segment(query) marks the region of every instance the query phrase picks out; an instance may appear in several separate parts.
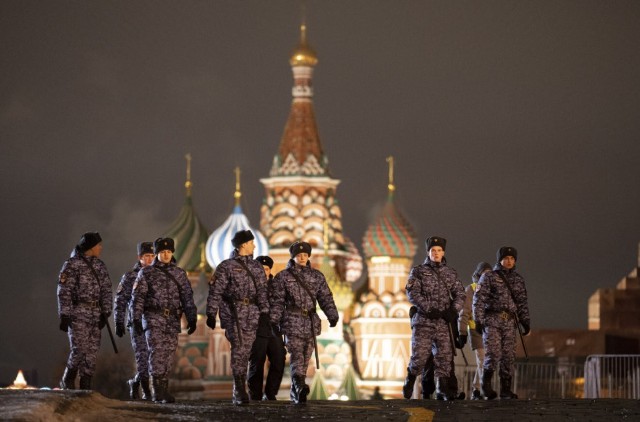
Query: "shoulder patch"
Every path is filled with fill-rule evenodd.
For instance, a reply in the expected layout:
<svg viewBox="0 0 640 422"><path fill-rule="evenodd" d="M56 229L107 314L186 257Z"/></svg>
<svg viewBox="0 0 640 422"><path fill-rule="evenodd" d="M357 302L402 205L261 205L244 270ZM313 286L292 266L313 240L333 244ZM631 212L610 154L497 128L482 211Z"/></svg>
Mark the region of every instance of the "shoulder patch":
<svg viewBox="0 0 640 422"><path fill-rule="evenodd" d="M65 273L61 273L59 276L59 283L64 284L66 281L67 277Z"/></svg>

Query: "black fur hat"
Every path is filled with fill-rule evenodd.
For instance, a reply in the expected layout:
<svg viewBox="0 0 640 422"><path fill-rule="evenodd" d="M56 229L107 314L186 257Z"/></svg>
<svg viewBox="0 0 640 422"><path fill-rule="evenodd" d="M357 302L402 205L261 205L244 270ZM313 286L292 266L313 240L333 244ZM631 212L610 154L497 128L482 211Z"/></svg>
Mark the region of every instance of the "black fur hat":
<svg viewBox="0 0 640 422"><path fill-rule="evenodd" d="M440 246L443 250L444 252L446 245L446 239L438 236L432 236L427 239L425 243L426 243L426 248L428 252L432 247L436 246Z"/></svg>
<svg viewBox="0 0 640 422"><path fill-rule="evenodd" d="M303 252L309 254L307 255L311 255L312 248L310 244L306 242L302 241L296 241L291 245L289 249L291 257L292 258L293 258L298 254Z"/></svg>
<svg viewBox="0 0 640 422"><path fill-rule="evenodd" d="M175 252L174 241L172 238L159 238L154 241L153 247L154 249L154 253L157 254L162 251L165 250L170 250L171 252Z"/></svg>
<svg viewBox="0 0 640 422"><path fill-rule="evenodd" d="M139 242L137 246L137 250L138 256L141 256L145 254L154 254L154 247L153 242Z"/></svg>
<svg viewBox="0 0 640 422"><path fill-rule="evenodd" d="M498 250L497 255L497 260L498 264L503 258L507 256L512 256L516 262L517 260L517 250L513 247L507 246L503 246Z"/></svg>
<svg viewBox="0 0 640 422"><path fill-rule="evenodd" d="M272 258L268 256L259 256L254 259L257 261L262 265L265 266L269 266L267 267L272 268L274 263Z"/></svg>
<svg viewBox="0 0 640 422"><path fill-rule="evenodd" d="M83 253L91 249L102 241L101 235L97 232L85 232L82 236L77 246L78 250Z"/></svg>
<svg viewBox="0 0 640 422"><path fill-rule="evenodd" d="M233 237L231 241L234 248L238 248L243 244L249 241L254 239L254 236L250 230L241 230L237 232L236 232Z"/></svg>

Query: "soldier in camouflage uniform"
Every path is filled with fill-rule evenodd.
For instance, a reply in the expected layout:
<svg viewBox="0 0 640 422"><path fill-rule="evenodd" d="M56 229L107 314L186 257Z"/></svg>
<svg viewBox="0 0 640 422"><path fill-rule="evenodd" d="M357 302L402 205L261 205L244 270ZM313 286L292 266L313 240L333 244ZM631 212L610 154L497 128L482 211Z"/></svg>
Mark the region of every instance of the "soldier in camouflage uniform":
<svg viewBox="0 0 640 422"><path fill-rule="evenodd" d="M225 336L231 344L231 364L234 381L232 402L237 405L248 403L249 399L246 389L247 368L250 354L256 336L260 314L269 314L269 304L267 296L266 276L262 265L253 259L254 243L254 236L250 230L241 230L236 233L232 239L233 250L229 259L223 261L217 266L210 282L206 313L207 317L207 326L214 330L216 323L216 317L219 312L221 326L225 331Z"/></svg>
<svg viewBox="0 0 640 422"><path fill-rule="evenodd" d="M515 269L515 263L517 259L517 249L505 246L500 248L497 253L497 263L494 267L493 271L484 273L479 280L473 300L473 316L476 323L477 332L482 333L485 355L481 385L483 394L490 400L496 398L497 394L491 386L492 378L495 370L499 365L500 389L500 398L505 399L518 398L511 390L512 374L516 348L516 333L518 321L522 326L524 336L530 332L530 320L527 295L524 279Z"/></svg>
<svg viewBox="0 0 640 422"><path fill-rule="evenodd" d="M137 245L138 260L130 271L126 272L122 277L117 289L114 301L114 315L116 336L123 337L125 330L125 315L130 309L129 305L131 301L133 286L139 271L146 266L151 265L155 257L152 242L142 242ZM151 399L149 384L148 357L149 355L146 340L144 334L135 334L132 325L132 318L129 316L127 325L130 330L131 342L135 357L136 367L136 373L134 377L127 381L129 387L130 399L135 400L140 399L139 388L142 387L142 399L145 400Z"/></svg>
<svg viewBox="0 0 640 422"><path fill-rule="evenodd" d="M197 322L197 312L193 299L193 292L185 271L177 266L173 257L174 241L170 238L158 238L154 243L154 252L157 256L150 265L140 270L134 284L131 302L131 313L133 321L134 335L145 334L149 352L149 372L151 379L153 402L168 403L176 401L168 391L168 381L178 344L178 335L181 329L181 317L184 312L188 325L189 336L195 331Z"/></svg>
<svg viewBox="0 0 640 422"><path fill-rule="evenodd" d="M285 351L282 335L279 331L273 332L268 314L261 314L260 316L256 339L253 344L249 360L249 367L247 381L249 389L249 395L251 400L276 400L276 396L279 390L285 367L286 349ZM273 266L273 260L268 256L259 256L255 260L259 262L263 267L268 280L268 285L267 290L270 297L273 292L273 275L270 273ZM262 394L264 373L264 367L267 357L269 361L268 373L264 389L264 395Z"/></svg>
<svg viewBox="0 0 640 422"><path fill-rule="evenodd" d="M462 345L466 344L469 336L471 340L471 347L474 352L477 366L473 381L472 400L478 400L484 398L481 392L480 387L484 359L485 355L482 340L482 335L475 330L476 326L475 322L472 316L472 303L474 294L476 290L478 282L483 273L491 271L491 264L484 262L480 262L472 275L472 283L465 288L466 299L462 310L459 315L458 326L460 334L459 340Z"/></svg>
<svg viewBox="0 0 640 422"><path fill-rule="evenodd" d="M79 371L81 389L91 389L91 378L95 372L97 353L100 345L101 335L100 331L106 324L111 311L112 290L111 281L106 267L103 261L99 259L102 249L102 240L98 232L88 232L83 235L73 251L70 258L63 265L59 275L59 279L57 288L58 310L60 321L60 329L68 333L70 348L70 352L63 377L60 383L61 389L75 389L75 379Z"/></svg>
<svg viewBox="0 0 640 422"><path fill-rule="evenodd" d="M312 249L309 243L301 241L297 241L290 246L290 259L286 269L278 273L274 279L271 297L271 321L276 331L278 327L285 336L285 344L290 354L290 366L292 379L290 397L295 404L305 403L310 390L305 381L308 365L315 346L315 337L321 333L321 323L316 311L316 300L327 317L331 327L335 327L339 319L339 315L331 292L324 276L321 272L311 267L309 259Z"/></svg>
<svg viewBox="0 0 640 422"><path fill-rule="evenodd" d="M465 298L464 290L455 270L446 265L445 253L446 239L439 237L431 237L426 240L428 255L424 263L412 268L406 288L408 299L415 307L411 314L412 338L411 343L412 351L403 391L404 397L408 399L412 396L416 375L424 369L430 354L434 352L434 372L437 379L437 393L442 399L451 400L456 399L457 391L453 390L450 378L453 355L453 337L450 324L456 322Z"/></svg>

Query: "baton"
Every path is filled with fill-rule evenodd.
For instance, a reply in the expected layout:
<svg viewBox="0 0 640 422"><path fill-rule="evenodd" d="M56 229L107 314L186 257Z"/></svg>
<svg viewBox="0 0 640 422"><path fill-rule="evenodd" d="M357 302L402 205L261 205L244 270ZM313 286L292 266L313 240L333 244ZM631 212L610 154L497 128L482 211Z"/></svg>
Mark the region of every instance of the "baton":
<svg viewBox="0 0 640 422"><path fill-rule="evenodd" d="M118 351L113 334L109 323L108 319L106 319L106 325L109 336L115 353L118 354Z"/></svg>
<svg viewBox="0 0 640 422"><path fill-rule="evenodd" d="M523 336L519 322L519 317L518 319L517 313L513 313L517 330L518 331L521 342L525 356L525 359L528 360L528 355Z"/></svg>
<svg viewBox="0 0 640 422"><path fill-rule="evenodd" d="M313 315L312 313L309 314L311 325L311 329L313 333L314 345L314 351L316 363L316 367L319 371L320 367L319 358L318 354L317 341L315 333Z"/></svg>
<svg viewBox="0 0 640 422"><path fill-rule="evenodd" d="M465 363L465 366L469 366L468 361L464 353L463 349L460 349L461 351L462 356Z"/></svg>

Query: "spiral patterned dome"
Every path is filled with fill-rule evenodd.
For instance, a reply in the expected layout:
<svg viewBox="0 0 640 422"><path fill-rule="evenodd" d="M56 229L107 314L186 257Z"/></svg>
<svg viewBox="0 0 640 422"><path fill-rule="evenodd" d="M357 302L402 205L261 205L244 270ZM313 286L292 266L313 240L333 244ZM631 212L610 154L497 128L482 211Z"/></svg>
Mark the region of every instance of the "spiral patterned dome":
<svg viewBox="0 0 640 422"><path fill-rule="evenodd" d="M388 199L373 224L369 226L363 238L363 250L366 257L380 256L403 257L413 258L417 250L416 239L413 228L400 212L393 201L393 196L390 192Z"/></svg>
<svg viewBox="0 0 640 422"><path fill-rule="evenodd" d="M242 212L240 205L236 205L232 213L220 227L213 232L206 242L206 261L214 268L221 262L229 257L234 248L232 245L231 240L236 232L242 230L251 230L255 238L254 241L256 247L254 251L254 256L264 255L268 255L268 244L265 238L261 233L250 226L248 218Z"/></svg>

